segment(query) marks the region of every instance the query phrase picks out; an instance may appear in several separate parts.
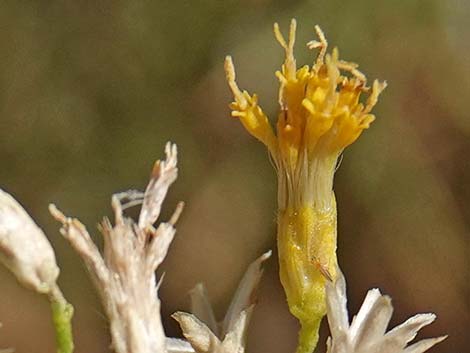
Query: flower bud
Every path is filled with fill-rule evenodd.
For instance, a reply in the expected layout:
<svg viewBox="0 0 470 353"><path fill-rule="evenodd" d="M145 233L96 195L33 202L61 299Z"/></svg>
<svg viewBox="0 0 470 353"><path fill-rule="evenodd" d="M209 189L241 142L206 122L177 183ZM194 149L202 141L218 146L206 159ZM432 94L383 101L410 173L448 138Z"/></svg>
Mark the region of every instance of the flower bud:
<svg viewBox="0 0 470 353"><path fill-rule="evenodd" d="M59 268L57 265L54 252L52 247L44 233L35 223L19 203L10 195L0 189L0 262L12 271L20 282L26 287L34 290L40 293L49 293L54 285L59 274Z"/></svg>

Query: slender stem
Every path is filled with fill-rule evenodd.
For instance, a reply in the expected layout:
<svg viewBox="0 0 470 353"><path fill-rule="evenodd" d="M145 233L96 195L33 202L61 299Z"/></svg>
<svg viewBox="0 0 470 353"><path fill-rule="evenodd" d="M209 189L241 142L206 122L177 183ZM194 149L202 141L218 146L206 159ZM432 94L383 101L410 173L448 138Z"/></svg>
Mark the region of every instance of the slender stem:
<svg viewBox="0 0 470 353"><path fill-rule="evenodd" d="M71 322L73 315L73 306L66 301L58 286L55 286L52 290L49 296L50 304L51 304L52 318L55 330L56 336L57 353L73 353L74 349L72 326Z"/></svg>
<svg viewBox="0 0 470 353"><path fill-rule="evenodd" d="M298 346L295 353L313 353L317 345L319 338L319 330L322 319L323 318L319 318L307 323L302 323L301 328L299 334L299 339Z"/></svg>

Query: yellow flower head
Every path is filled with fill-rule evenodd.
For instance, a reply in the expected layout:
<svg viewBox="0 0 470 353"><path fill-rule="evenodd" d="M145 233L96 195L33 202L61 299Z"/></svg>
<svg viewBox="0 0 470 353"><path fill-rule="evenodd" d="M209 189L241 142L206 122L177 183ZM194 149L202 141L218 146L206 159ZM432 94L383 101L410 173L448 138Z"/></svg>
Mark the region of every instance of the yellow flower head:
<svg viewBox="0 0 470 353"><path fill-rule="evenodd" d="M275 73L280 82L279 97L280 110L275 133L267 117L259 106L257 97L239 89L235 79L235 72L231 57L226 58L225 67L228 83L235 99L231 106L233 117L238 117L248 132L266 145L272 157L278 176L278 234L277 238L281 281L285 291L290 311L301 323L297 353L311 353L317 344L319 325L326 312L325 283L336 279L337 271L336 246L336 205L333 189L333 179L338 157L347 146L353 143L376 117L370 113L386 83L375 80L368 88L365 75L360 72L356 64L340 60L337 48L327 54L327 41L320 27L314 27L319 40L306 44L311 49L319 49L319 53L313 65L297 68L293 52L295 39L296 22L292 19L288 41L282 35L277 24L273 25L275 37L284 49L286 58L281 70ZM363 92L368 97L361 101Z"/></svg>
<svg viewBox="0 0 470 353"><path fill-rule="evenodd" d="M226 57L225 68L228 82L236 100L230 105L233 117L238 117L248 132L267 146L273 158L279 173L286 173L287 188L302 184L302 178L308 177L308 167L315 159L332 157L335 161L344 148L353 143L375 118L370 112L376 103L379 95L386 86L385 82L374 81L371 88L367 86L366 77L357 69L358 65L339 59L338 49L334 49L331 54L327 53L327 41L319 26L314 26L319 39L307 43L309 49L320 49L317 58L311 68L307 65L297 69L293 51L295 41L296 21L292 20L287 43L281 33L278 24L274 24L274 32L277 40L284 49L286 57L281 70L275 73L280 82L279 99L280 110L275 134L269 121L259 105L257 97L239 89L235 79L235 70L230 56ZM289 195L283 195L287 197L279 205L287 207L287 202L291 201L296 203L302 200L288 200ZM365 101L361 102L361 93L369 95Z"/></svg>

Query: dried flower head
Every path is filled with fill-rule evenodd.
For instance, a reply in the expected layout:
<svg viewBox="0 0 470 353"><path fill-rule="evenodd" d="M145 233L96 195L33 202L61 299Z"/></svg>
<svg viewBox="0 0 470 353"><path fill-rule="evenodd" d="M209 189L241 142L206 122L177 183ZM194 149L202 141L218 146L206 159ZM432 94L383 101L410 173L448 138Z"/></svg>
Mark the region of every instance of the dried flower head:
<svg viewBox="0 0 470 353"><path fill-rule="evenodd" d="M263 272L261 264L271 256L271 251L267 251L249 266L234 295L223 322L217 323L205 289L202 284L198 284L191 292L192 314L182 312L178 312L172 315L180 325L185 337L197 353L243 353L245 349L246 339L246 332L255 303L256 295L256 290Z"/></svg>
<svg viewBox="0 0 470 353"><path fill-rule="evenodd" d="M280 82L279 97L280 110L275 133L267 117L259 106L257 97L239 89L235 79L235 72L231 57L227 57L225 63L227 80L235 100L230 106L233 116L239 119L248 132L267 146L277 172L278 180L278 244L281 281L285 290L291 313L299 319L302 327L299 337L298 353L310 353L316 346L320 321L326 312L325 293L325 282L336 279L336 204L333 190L333 179L338 157L346 147L353 143L375 118L371 112L386 84L375 80L369 88L365 75L359 71L357 64L340 60L337 48L327 54L327 41L319 26L314 27L319 40L306 44L311 49L319 49L319 53L312 67L306 65L297 69L294 53L296 22L292 19L288 41L282 36L278 24L274 24L275 37L285 51L285 60L281 70L275 73ZM361 97L364 93L368 97L361 103Z"/></svg>
<svg viewBox="0 0 470 353"><path fill-rule="evenodd" d="M327 299L327 314L331 335L327 343L327 353L423 353L446 338L446 336L421 340L409 346L406 345L415 338L419 330L434 321L436 317L434 314L417 314L398 326L387 332L386 331L393 312L393 308L390 297L381 294L378 289L369 290L359 311L350 324L347 309L346 282L344 277L339 270L336 281L327 283L326 287Z"/></svg>
<svg viewBox="0 0 470 353"><path fill-rule="evenodd" d="M35 223L19 203L10 195L0 189L0 262L12 271L20 282L25 286L40 293L50 293L56 285L56 281L59 274L59 268L57 265L54 252L52 247L44 233Z"/></svg>
<svg viewBox="0 0 470 353"><path fill-rule="evenodd" d="M113 195L112 202L115 219L115 226L107 218L102 222L100 229L104 238L104 258L100 253L86 229L78 220L66 217L53 205L49 206L51 213L62 225L61 232L82 258L93 278L100 295L109 319L114 349L118 353L165 353L168 345L161 322L160 307L155 272L164 259L175 233L175 224L182 210L183 203L179 204L170 221L161 223L156 228L152 225L159 217L162 203L171 184L175 181L177 174L177 153L176 146L168 143L165 150L167 160L156 163L144 195L132 191ZM130 199L132 205L138 198L143 203L138 223L124 216L122 200Z"/></svg>

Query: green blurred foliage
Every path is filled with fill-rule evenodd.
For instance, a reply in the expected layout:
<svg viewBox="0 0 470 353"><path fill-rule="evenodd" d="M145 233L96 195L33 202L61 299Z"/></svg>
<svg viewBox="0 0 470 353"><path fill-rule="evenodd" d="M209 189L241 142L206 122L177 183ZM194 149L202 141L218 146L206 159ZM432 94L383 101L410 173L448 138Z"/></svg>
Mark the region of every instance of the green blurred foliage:
<svg viewBox="0 0 470 353"><path fill-rule="evenodd" d="M470 125L467 106L470 99L470 29L468 22L470 3L464 0L350 1L339 0L145 1L1 1L0 7L0 187L16 195L43 228L56 248L62 271L60 282L75 308L76 352L107 352L109 344L105 317L83 266L58 231L47 212L47 203L55 202L67 213L79 217L97 236L94 226L108 211L111 193L131 188L144 188L154 159L160 158L167 139L179 144L180 176L166 203L165 216L180 198L188 205L179 225L178 234L163 269L167 272L161 291L165 324L170 335L180 334L168 314L188 307L188 289L201 280L207 285L218 315L222 315L247 264L268 248L275 248L275 178L264 148L246 133L237 121L230 118L227 104L232 100L224 81L223 57L232 54L241 86L260 95L261 105L275 119L278 83L273 73L282 61L282 52L272 36L272 23L278 21L286 31L290 17L298 19L297 62L312 63L314 55L302 44L313 38L313 25L319 23L333 46L339 46L342 57L359 63L369 78L387 79L389 85L375 111L378 119L356 144L347 150L335 180L339 212L339 260L348 281L351 311L355 313L367 289L376 285L395 300L394 325L415 312L434 311L439 321L423 331L426 336L448 333L450 337L432 352L463 352L469 345L469 270L470 166L468 160ZM21 288L6 270L0 269L0 319L4 325L0 333L0 347L14 346L17 352L53 352L53 335L46 301ZM274 259L268 264L249 336L248 351L292 352L296 342L297 323L288 314Z"/></svg>

